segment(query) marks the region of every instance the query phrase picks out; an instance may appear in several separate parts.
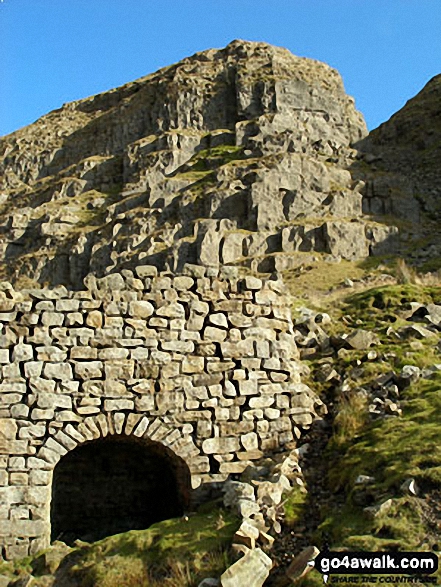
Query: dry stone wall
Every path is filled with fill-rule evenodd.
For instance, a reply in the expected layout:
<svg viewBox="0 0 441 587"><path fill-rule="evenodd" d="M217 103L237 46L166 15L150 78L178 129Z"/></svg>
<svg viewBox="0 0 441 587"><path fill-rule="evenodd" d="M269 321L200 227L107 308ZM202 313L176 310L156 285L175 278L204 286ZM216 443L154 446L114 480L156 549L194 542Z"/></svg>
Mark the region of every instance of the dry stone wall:
<svg viewBox="0 0 441 587"><path fill-rule="evenodd" d="M283 283L277 279L237 278L235 268L224 267L220 273L198 266L187 266L182 275L157 274L156 267L144 266L97 280L89 275L85 291L69 291L62 287L17 292L4 283L0 294L0 541L4 558L26 555L48 545L50 538L50 509L52 470L62 457L77 446L110 435L124 435L159 443L185 462L190 470L192 489L222 481L240 472L265 453L295 440L324 406L311 390L299 380L301 369L293 334L293 327Z"/></svg>

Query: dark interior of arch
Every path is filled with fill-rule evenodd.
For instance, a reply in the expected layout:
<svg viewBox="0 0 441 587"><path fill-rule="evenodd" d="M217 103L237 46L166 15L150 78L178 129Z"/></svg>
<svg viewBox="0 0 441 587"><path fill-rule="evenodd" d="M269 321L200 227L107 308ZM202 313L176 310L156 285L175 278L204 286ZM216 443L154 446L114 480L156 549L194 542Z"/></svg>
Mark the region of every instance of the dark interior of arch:
<svg viewBox="0 0 441 587"><path fill-rule="evenodd" d="M90 442L78 447L63 457L54 469L51 506L51 540L62 540L71 546L76 539L91 542L114 534L136 529L144 529L156 522L181 515L188 504L190 492L190 474L188 468L182 460L160 444L137 442L126 437L115 436Z"/></svg>

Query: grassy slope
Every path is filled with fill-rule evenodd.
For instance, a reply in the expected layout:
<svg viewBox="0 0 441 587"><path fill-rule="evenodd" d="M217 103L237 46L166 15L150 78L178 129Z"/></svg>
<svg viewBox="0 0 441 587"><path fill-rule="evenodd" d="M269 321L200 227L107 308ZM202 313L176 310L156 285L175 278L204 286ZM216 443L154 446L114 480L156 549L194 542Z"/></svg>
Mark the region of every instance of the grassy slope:
<svg viewBox="0 0 441 587"><path fill-rule="evenodd" d="M436 374L430 379L420 379L401 393L402 416L375 420L367 418L366 407L357 395L333 395L334 409L334 428L324 456L329 463L327 483L331 494L344 496L344 507L338 506L331 500L325 504L312 504L320 510L321 522L313 538L318 547L327 541L332 549L371 550L439 550L441 538L441 509L437 505L441 487L441 435L439 429L439 420L441 412L441 374ZM368 384L382 373L394 370L397 374L404 365L415 365L421 368L441 362L439 351L430 337L415 344L415 339L397 339L386 332L391 325L395 329L405 324L406 310L410 301L441 303L441 288L413 285L388 285L341 297L320 298L324 308L334 319L332 328L334 334L349 333L352 327L374 331L379 337L380 342L375 348L379 358L372 362L366 361L366 351L346 351L334 359L337 371L351 381L351 370L357 368L356 384ZM371 519L363 510L367 502L359 499L362 490L374 506L392 497L392 505L388 512ZM399 491L403 480L413 477L421 491L417 497L404 495ZM363 490L354 483L358 475L371 475L376 481ZM318 573L312 573L301 583L305 587L321 586L323 582ZM315 386L329 401L330 385L310 381ZM301 516L301 503L293 496L295 514ZM350 316L352 320L350 327L341 321L341 316ZM311 361L312 378L319 365ZM293 524L292 508L289 501L288 517Z"/></svg>
<svg viewBox="0 0 441 587"><path fill-rule="evenodd" d="M63 557L56 573L57 583L70 587L196 587L205 577L218 577L228 565L228 551L233 535L239 524L236 518L223 510L206 506L187 518L180 518L163 521L152 526L148 530L133 531L109 537L90 545L85 543L70 550L68 555ZM49 571L54 571L53 567L48 561L53 555L48 551L35 557L0 565L0 574L20 576L30 573L37 577L31 585L38 587L47 585Z"/></svg>

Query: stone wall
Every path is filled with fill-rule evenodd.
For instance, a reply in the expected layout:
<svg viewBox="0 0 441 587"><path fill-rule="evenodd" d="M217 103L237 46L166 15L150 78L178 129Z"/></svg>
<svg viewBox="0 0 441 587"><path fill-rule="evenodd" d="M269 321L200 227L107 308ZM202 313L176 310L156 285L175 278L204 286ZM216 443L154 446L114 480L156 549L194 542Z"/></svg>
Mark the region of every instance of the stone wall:
<svg viewBox="0 0 441 587"><path fill-rule="evenodd" d="M185 462L190 471L192 489L221 481L244 470L250 462L298 437L302 428L308 427L322 403L300 380L300 369L291 318L283 283L276 279L263 282L253 277L238 279L233 268L226 267L219 273L197 266L187 266L183 275L157 274L156 267L144 266L97 280L89 275L85 291L67 291L64 287L16 292L7 284L1 284L0 301L0 546L5 559L26 555L49 545L51 530L50 509L52 472L59 459L79 445L111 435L123 435L159 443Z"/></svg>

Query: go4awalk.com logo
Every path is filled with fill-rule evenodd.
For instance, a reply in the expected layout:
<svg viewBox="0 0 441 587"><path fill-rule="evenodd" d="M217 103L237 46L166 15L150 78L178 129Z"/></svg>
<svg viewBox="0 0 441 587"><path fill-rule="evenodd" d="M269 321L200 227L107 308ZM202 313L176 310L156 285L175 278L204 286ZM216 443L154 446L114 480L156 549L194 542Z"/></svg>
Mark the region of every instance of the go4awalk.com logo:
<svg viewBox="0 0 441 587"><path fill-rule="evenodd" d="M403 584L436 585L436 578L432 575L438 570L438 558L435 553L429 552L336 552L327 551L318 555L314 562L314 567L323 574L324 583L340 584L371 584L398 585Z"/></svg>

